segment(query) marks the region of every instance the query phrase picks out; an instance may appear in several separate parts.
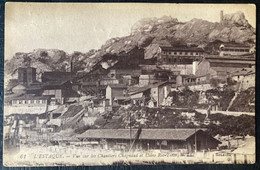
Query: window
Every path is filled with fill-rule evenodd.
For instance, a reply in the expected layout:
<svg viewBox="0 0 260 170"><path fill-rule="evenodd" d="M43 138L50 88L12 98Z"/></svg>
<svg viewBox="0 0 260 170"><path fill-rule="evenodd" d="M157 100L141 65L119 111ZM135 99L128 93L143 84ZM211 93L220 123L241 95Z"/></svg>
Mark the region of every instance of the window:
<svg viewBox="0 0 260 170"><path fill-rule="evenodd" d="M174 52L175 56L177 53L178 52Z"/></svg>
<svg viewBox="0 0 260 170"><path fill-rule="evenodd" d="M33 104L34 102L34 100L31 100L30 103Z"/></svg>
<svg viewBox="0 0 260 170"><path fill-rule="evenodd" d="M185 51L185 55L188 55L187 51L186 53Z"/></svg>
<svg viewBox="0 0 260 170"><path fill-rule="evenodd" d="M40 104L40 100L36 100L36 103L39 104Z"/></svg>
<svg viewBox="0 0 260 170"><path fill-rule="evenodd" d="M46 100L42 100L42 103L45 104L46 104Z"/></svg>
<svg viewBox="0 0 260 170"><path fill-rule="evenodd" d="M24 104L27 104L27 100L26 101L25 99Z"/></svg>
<svg viewBox="0 0 260 170"><path fill-rule="evenodd" d="M193 55L193 52L190 52L190 55Z"/></svg>
<svg viewBox="0 0 260 170"><path fill-rule="evenodd" d="M13 104L17 104L17 100L13 100Z"/></svg>
<svg viewBox="0 0 260 170"><path fill-rule="evenodd" d="M198 55L198 52L195 54Z"/></svg>
<svg viewBox="0 0 260 170"><path fill-rule="evenodd" d="M182 55L182 52L179 52L180 55Z"/></svg>
<svg viewBox="0 0 260 170"><path fill-rule="evenodd" d="M18 103L21 104L22 104L22 100L19 100Z"/></svg>

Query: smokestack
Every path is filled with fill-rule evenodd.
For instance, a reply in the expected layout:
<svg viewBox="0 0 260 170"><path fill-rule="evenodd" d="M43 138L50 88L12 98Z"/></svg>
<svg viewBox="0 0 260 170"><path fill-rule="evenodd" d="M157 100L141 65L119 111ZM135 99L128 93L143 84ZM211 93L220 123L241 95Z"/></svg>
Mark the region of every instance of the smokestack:
<svg viewBox="0 0 260 170"><path fill-rule="evenodd" d="M72 58L70 64L71 66L71 73L73 73L73 61L72 60L73 60Z"/></svg>
<svg viewBox="0 0 260 170"><path fill-rule="evenodd" d="M223 21L223 10L221 10L220 13L220 22L222 25Z"/></svg>

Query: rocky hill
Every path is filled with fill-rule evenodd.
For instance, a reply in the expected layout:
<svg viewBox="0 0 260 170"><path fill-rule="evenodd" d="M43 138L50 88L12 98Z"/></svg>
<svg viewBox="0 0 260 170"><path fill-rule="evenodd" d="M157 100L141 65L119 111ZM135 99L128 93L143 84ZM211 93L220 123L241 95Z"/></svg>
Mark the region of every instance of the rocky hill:
<svg viewBox="0 0 260 170"><path fill-rule="evenodd" d="M11 75L18 67L30 65L38 68L42 71L57 70L63 71L70 68L69 62L73 56L75 71L82 70L87 71L91 70L93 66L102 61L104 55L111 54L120 57L122 53L127 53L135 48L143 49L145 54L145 59L148 59L157 57L159 50L159 45L168 45L185 44L199 46L212 53L217 50L214 46L214 42L234 42L252 44L255 42L255 30L248 22L242 12L236 12L238 13L224 15L222 23L208 21L200 19L193 19L187 22L181 22L176 19L168 16L164 16L160 18L146 18L139 21L132 26L130 35L128 36L117 38L113 38L109 40L98 50L91 50L87 53L75 52L72 54L67 54L66 52L59 50L55 50L39 49L29 53L16 53L13 58L5 63L5 69L6 73ZM111 65L107 63L108 67Z"/></svg>

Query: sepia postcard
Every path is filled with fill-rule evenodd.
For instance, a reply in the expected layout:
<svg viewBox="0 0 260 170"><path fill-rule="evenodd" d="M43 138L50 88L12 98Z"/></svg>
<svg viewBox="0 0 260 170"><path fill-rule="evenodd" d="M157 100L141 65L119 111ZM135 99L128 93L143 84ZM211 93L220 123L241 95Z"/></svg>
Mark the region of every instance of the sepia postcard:
<svg viewBox="0 0 260 170"><path fill-rule="evenodd" d="M163 3L36 3L9 2L5 6L5 48L4 81L3 165L10 167L54 166L66 166L158 164L255 164L255 90L256 32L256 7L251 4L185 4Z"/></svg>

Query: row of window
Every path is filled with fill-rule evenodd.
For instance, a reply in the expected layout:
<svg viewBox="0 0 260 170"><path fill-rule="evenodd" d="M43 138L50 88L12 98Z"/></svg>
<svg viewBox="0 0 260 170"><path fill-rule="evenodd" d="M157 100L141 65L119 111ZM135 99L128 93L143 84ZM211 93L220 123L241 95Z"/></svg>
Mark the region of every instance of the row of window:
<svg viewBox="0 0 260 170"><path fill-rule="evenodd" d="M232 49L226 48L221 51L225 51L238 52L249 52L249 49Z"/></svg>
<svg viewBox="0 0 260 170"><path fill-rule="evenodd" d="M175 58L165 57L161 60L163 60L163 62L169 62L169 63L173 62L173 63L186 61L188 59L189 61L190 58Z"/></svg>
<svg viewBox="0 0 260 170"><path fill-rule="evenodd" d="M203 53L197 52L169 52L163 51L162 54L175 55L198 55Z"/></svg>
<svg viewBox="0 0 260 170"><path fill-rule="evenodd" d="M13 104L46 104L46 100L13 100Z"/></svg>

